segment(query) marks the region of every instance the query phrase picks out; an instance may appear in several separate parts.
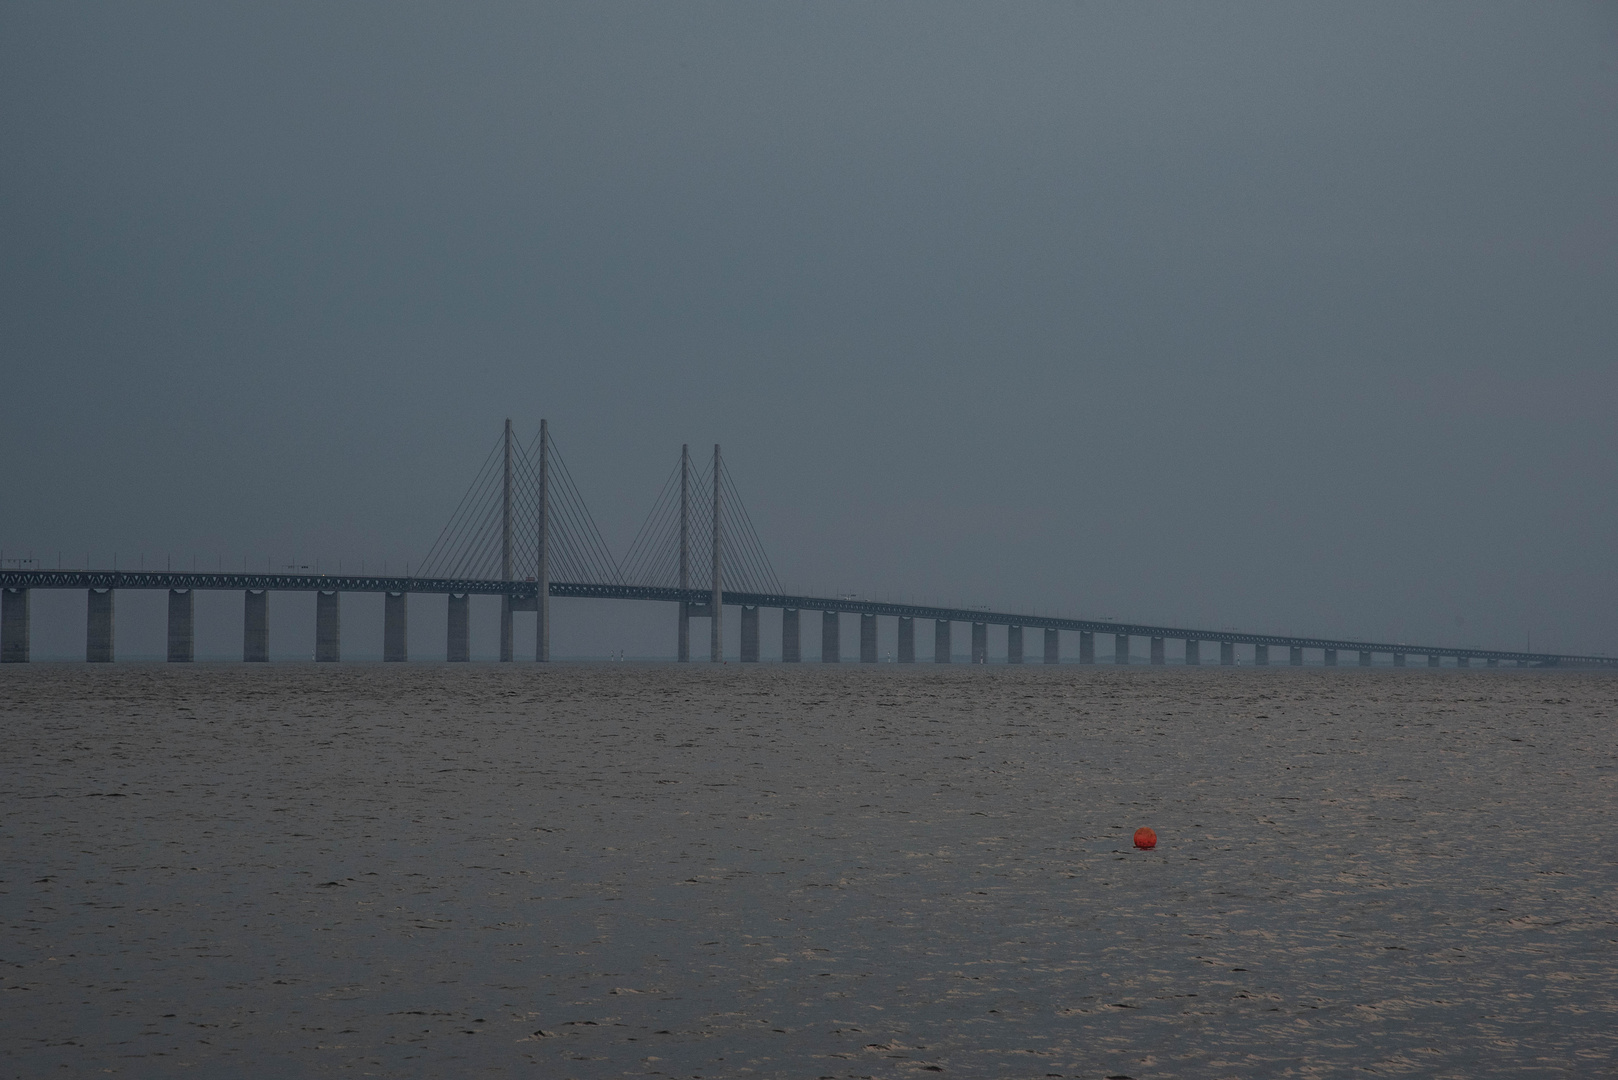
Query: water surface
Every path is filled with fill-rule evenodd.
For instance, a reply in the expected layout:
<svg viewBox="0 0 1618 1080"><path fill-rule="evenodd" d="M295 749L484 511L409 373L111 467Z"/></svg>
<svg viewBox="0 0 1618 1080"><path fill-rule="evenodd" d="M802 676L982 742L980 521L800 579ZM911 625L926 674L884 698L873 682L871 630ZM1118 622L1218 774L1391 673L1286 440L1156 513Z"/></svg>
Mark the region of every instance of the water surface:
<svg viewBox="0 0 1618 1080"><path fill-rule="evenodd" d="M1561 672L1025 668L528 666L19 666L0 669L0 979L4 986L0 1068L6 1075L305 1075L1208 1077L1613 1075L1618 1054L1618 871L1614 858L1616 676ZM1137 825L1155 827L1160 846L1141 854L1128 841Z"/></svg>

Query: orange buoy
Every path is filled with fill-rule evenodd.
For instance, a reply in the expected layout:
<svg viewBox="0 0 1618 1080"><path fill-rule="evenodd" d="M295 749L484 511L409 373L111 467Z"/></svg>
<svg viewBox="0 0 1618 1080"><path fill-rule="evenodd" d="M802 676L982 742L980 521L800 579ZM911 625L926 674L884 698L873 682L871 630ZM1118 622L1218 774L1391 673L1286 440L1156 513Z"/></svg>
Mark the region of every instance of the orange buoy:
<svg viewBox="0 0 1618 1080"><path fill-rule="evenodd" d="M1143 827L1136 830L1133 838L1135 847L1142 849L1151 849L1155 847L1157 842L1157 836L1154 830L1148 827Z"/></svg>

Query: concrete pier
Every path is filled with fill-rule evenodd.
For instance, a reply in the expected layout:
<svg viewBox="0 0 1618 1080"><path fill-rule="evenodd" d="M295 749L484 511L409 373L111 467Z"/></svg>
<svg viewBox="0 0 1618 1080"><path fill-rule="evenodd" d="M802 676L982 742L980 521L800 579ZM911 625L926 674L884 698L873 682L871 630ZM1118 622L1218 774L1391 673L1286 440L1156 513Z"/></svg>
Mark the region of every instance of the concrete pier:
<svg viewBox="0 0 1618 1080"><path fill-rule="evenodd" d="M514 658L513 618L511 599L508 595L502 595L500 603L500 643L499 660L503 662L511 662Z"/></svg>
<svg viewBox="0 0 1618 1080"><path fill-rule="evenodd" d="M1080 641L1080 650L1079 663L1084 664L1095 664L1094 633L1089 631L1081 631L1079 635Z"/></svg>
<svg viewBox="0 0 1618 1080"><path fill-rule="evenodd" d="M89 589L87 596L88 620L87 624L86 655L87 662L112 662L114 658L114 595L112 590Z"/></svg>
<svg viewBox="0 0 1618 1080"><path fill-rule="evenodd" d="M1441 666L1441 657L1436 654L1429 654L1427 657L1427 665L1431 668L1436 668Z"/></svg>
<svg viewBox="0 0 1618 1080"><path fill-rule="evenodd" d="M316 592L316 637L315 658L316 662L340 662L340 592L329 592L321 590Z"/></svg>
<svg viewBox="0 0 1618 1080"><path fill-rule="evenodd" d="M1497 668L1499 665L1499 660L1496 658L1489 658L1486 662L1486 666L1492 668Z"/></svg>
<svg viewBox="0 0 1618 1080"><path fill-rule="evenodd" d="M971 638L971 663L976 664L985 664L987 660L987 624L975 621L972 625Z"/></svg>
<svg viewBox="0 0 1618 1080"><path fill-rule="evenodd" d="M1336 666L1338 660L1337 649L1327 648L1323 650L1323 666Z"/></svg>
<svg viewBox="0 0 1618 1080"><path fill-rule="evenodd" d="M1268 666L1269 662L1269 648L1267 644L1254 644L1254 666Z"/></svg>
<svg viewBox="0 0 1618 1080"><path fill-rule="evenodd" d="M0 663L27 663L30 659L30 594L27 588L4 588L0 593Z"/></svg>
<svg viewBox="0 0 1618 1080"><path fill-rule="evenodd" d="M167 662L194 662L194 592L190 590L176 590L170 589L168 595L167 645Z"/></svg>
<svg viewBox="0 0 1618 1080"><path fill-rule="evenodd" d="M1359 666L1365 667L1372 666L1372 653L1369 651L1361 650L1359 653Z"/></svg>
<svg viewBox="0 0 1618 1080"><path fill-rule="evenodd" d="M683 601L677 604L678 612L677 635L677 662L689 662L690 656L690 605Z"/></svg>
<svg viewBox="0 0 1618 1080"><path fill-rule="evenodd" d="M408 662L408 593L387 592L384 596L384 627L383 662Z"/></svg>
<svg viewBox="0 0 1618 1080"><path fill-rule="evenodd" d="M1406 657L1404 653L1393 653L1392 660L1393 666L1401 668L1406 666Z"/></svg>
<svg viewBox="0 0 1618 1080"><path fill-rule="evenodd" d="M1470 666L1470 658L1465 656L1457 656L1456 661L1456 666L1459 668L1465 668Z"/></svg>
<svg viewBox="0 0 1618 1080"><path fill-rule="evenodd" d="M878 659L877 652L877 617L873 614L860 614L860 662L865 663L876 663Z"/></svg>
<svg viewBox="0 0 1618 1080"><path fill-rule="evenodd" d="M782 613L782 661L790 663L801 662L800 631L799 608L783 608Z"/></svg>
<svg viewBox="0 0 1618 1080"><path fill-rule="evenodd" d="M915 663L915 626L913 617L901 616L898 620L898 655L897 659L899 663Z"/></svg>
<svg viewBox="0 0 1618 1080"><path fill-rule="evenodd" d="M1044 663L1053 665L1059 663L1059 631L1052 628L1044 628Z"/></svg>
<svg viewBox="0 0 1618 1080"><path fill-rule="evenodd" d="M1150 642L1150 663L1154 665L1162 665L1166 663L1166 654L1165 639L1161 637L1151 637Z"/></svg>
<svg viewBox="0 0 1618 1080"><path fill-rule="evenodd" d="M1200 639L1185 639L1184 646L1184 663L1189 666L1200 666Z"/></svg>
<svg viewBox="0 0 1618 1080"><path fill-rule="evenodd" d="M470 594L449 594L448 602L446 660L450 662L470 662Z"/></svg>
<svg viewBox="0 0 1618 1080"><path fill-rule="evenodd" d="M1290 666L1303 666L1303 649L1300 647L1291 647L1289 650L1289 662Z"/></svg>
<svg viewBox="0 0 1618 1080"><path fill-rule="evenodd" d="M1127 665L1130 661L1129 651L1130 647L1130 636L1126 634L1115 634L1115 650L1114 661L1115 665Z"/></svg>
<svg viewBox="0 0 1618 1080"><path fill-rule="evenodd" d="M1222 666L1233 666L1235 662L1234 642L1220 642L1220 662Z"/></svg>
<svg viewBox="0 0 1618 1080"><path fill-rule="evenodd" d="M246 590L244 594L244 617L243 662L269 662L268 590Z"/></svg>
<svg viewBox="0 0 1618 1080"><path fill-rule="evenodd" d="M759 609L755 606L743 605L740 611L740 661L746 663L757 663L759 659Z"/></svg>
<svg viewBox="0 0 1618 1080"><path fill-rule="evenodd" d="M822 623L822 663L840 663L840 617L837 611L824 611Z"/></svg>
<svg viewBox="0 0 1618 1080"><path fill-rule="evenodd" d="M1007 627L1007 663L1012 664L1020 664L1024 663L1023 652L1023 627L1013 625Z"/></svg>
<svg viewBox="0 0 1618 1080"><path fill-rule="evenodd" d="M935 649L934 662L941 664L950 663L952 658L951 633L951 623L946 620L935 620Z"/></svg>

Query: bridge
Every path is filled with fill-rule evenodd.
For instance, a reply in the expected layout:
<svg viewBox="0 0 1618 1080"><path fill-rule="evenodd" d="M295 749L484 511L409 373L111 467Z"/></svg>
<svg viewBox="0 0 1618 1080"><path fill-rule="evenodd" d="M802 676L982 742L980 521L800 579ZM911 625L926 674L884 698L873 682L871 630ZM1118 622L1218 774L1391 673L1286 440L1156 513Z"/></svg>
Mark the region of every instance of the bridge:
<svg viewBox="0 0 1618 1080"><path fill-rule="evenodd" d="M782 588L716 444L711 460L696 468L686 447L623 560L613 558L543 422L532 445L520 445L508 420L500 439L417 572L400 576L315 573L0 569L0 663L30 660L30 592L37 589L80 589L87 594L86 661L112 662L115 596L119 590L168 590L168 661L187 662L194 658L194 595L200 589L244 592L243 661L269 661L269 594L294 591L316 593L316 661L341 660L341 595L364 592L384 594L384 661L407 662L408 596L439 593L449 597L445 659L470 661L470 596L500 597L500 660L513 661L513 615L536 613L536 661L550 660L550 600L558 597L665 602L676 606L676 659L689 662L691 620L708 620L710 660L724 661L722 626L727 607L740 616L740 662L760 661L759 609L781 610L781 661L802 662L801 612L821 612L821 662L842 661L841 615L859 616L859 662L876 663L878 619L897 619L898 663L916 663L916 620L933 622L933 663L951 663L954 624L969 625L971 662L988 663L988 627L1004 627L1007 662L1024 663L1024 631L1042 630L1042 662L1060 663L1062 633L1078 634L1078 662L1097 663L1096 635L1112 636L1111 663L1129 664L1133 639L1148 639L1150 664L1168 663L1168 641L1180 642L1185 665L1202 663L1202 646L1218 644L1218 664L1237 664L1237 646L1250 650L1251 665L1270 665L1270 648L1287 650L1287 664L1301 666L1310 650L1328 667L1346 653L1367 667L1379 653L1401 668L1414 655L1431 667L1453 666L1618 667L1613 657L1238 632L795 594Z"/></svg>

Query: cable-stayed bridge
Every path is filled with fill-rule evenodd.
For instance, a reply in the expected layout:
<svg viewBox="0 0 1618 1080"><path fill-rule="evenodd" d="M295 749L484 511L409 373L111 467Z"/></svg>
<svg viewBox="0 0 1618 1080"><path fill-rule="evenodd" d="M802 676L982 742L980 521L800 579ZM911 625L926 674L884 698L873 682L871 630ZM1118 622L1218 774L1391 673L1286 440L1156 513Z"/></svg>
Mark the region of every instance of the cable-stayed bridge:
<svg viewBox="0 0 1618 1080"><path fill-rule="evenodd" d="M897 618L898 663L916 663L916 620L933 622L932 662L951 663L955 623L969 625L972 663L989 662L988 627L1005 627L1006 661L1024 663L1024 631L1042 630L1042 661L1061 662L1061 633L1078 634L1078 662L1097 663L1096 636L1112 637L1111 663L1128 664L1132 639L1149 639L1151 664L1169 663L1169 641L1184 647L1176 662L1201 664L1204 646L1218 645L1218 664L1237 664L1237 646L1252 650L1246 663L1269 665L1271 648L1287 650L1286 664L1316 662L1333 667L1344 652L1369 667L1380 653L1402 668L1410 656L1424 657L1427 666L1618 666L1611 657L1236 632L795 594L783 588L716 444L711 455L694 461L685 447L623 559L613 557L544 423L530 445L517 441L510 420L423 562L403 576L312 573L0 569L0 663L29 661L31 589L84 589L87 596L86 660L113 661L115 594L125 589L168 590L168 660L184 662L194 657L194 597L196 590L238 590L244 593L243 661L268 661L270 593L297 591L316 593L316 661L340 660L342 593L384 593L384 661L407 661L408 597L412 594L447 594L446 660L470 660L470 597L500 597L500 660L514 660L513 623L516 613L536 613L536 661L551 659L550 600L559 597L666 602L676 606L676 659L689 661L691 620L707 620L710 661L725 661L723 623L727 607L740 616L740 661L760 661L760 608L781 609L781 661L803 661L801 613L821 612L820 661L842 661L841 614L859 616L859 661L876 663L878 618Z"/></svg>

